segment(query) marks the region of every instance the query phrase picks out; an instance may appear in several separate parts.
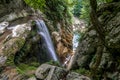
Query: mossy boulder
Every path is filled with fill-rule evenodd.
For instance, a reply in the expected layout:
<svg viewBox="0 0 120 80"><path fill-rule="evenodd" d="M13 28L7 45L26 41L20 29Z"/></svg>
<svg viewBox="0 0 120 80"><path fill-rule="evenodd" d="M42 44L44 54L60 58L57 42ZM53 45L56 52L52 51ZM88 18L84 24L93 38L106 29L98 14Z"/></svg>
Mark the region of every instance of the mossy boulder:
<svg viewBox="0 0 120 80"><path fill-rule="evenodd" d="M25 39L21 38L15 38L10 40L4 44L3 53L7 56L14 54L19 50L20 50L23 45L24 45L25 41Z"/></svg>

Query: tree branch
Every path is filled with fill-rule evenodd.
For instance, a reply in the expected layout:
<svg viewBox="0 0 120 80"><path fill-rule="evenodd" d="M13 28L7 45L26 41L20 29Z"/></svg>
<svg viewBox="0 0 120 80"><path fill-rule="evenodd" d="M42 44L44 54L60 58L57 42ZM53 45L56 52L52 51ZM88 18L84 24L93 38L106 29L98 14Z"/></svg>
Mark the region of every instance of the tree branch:
<svg viewBox="0 0 120 80"><path fill-rule="evenodd" d="M98 19L97 15L96 11L97 13L97 1L95 0L90 0L91 11L90 15L91 21L95 30L98 32L100 40L101 39L104 43L105 39L105 33L104 35L105 31L102 25Z"/></svg>

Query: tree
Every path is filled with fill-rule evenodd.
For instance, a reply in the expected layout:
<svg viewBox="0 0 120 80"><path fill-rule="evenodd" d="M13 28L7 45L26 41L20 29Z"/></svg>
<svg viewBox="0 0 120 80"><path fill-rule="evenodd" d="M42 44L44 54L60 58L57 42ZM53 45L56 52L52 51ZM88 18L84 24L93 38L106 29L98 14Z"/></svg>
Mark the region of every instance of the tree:
<svg viewBox="0 0 120 80"><path fill-rule="evenodd" d="M38 9L43 10L43 9L45 6L46 1L44 0L24 0L27 4L36 9Z"/></svg>
<svg viewBox="0 0 120 80"><path fill-rule="evenodd" d="M74 4L73 12L74 16L79 17L81 13L82 3L81 4L82 1L81 0L77 0L75 6Z"/></svg>
<svg viewBox="0 0 120 80"><path fill-rule="evenodd" d="M105 31L103 27L102 26L102 25L98 19L97 14L97 1L95 0L90 0L91 11L90 15L91 21L93 25L93 26L98 33L99 35L99 37L104 43L105 39L104 41L105 37Z"/></svg>

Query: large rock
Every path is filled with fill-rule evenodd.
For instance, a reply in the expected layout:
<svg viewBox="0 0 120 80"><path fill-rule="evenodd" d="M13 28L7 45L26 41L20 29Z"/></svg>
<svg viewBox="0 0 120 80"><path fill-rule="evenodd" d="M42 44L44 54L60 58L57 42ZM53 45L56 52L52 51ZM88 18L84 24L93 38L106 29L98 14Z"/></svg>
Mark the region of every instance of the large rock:
<svg viewBox="0 0 120 80"><path fill-rule="evenodd" d="M16 68L14 67L6 67L3 72L2 72L0 76L0 80L21 80L23 77L23 75L19 75L19 74Z"/></svg>
<svg viewBox="0 0 120 80"><path fill-rule="evenodd" d="M29 7L25 4L24 0L4 0L0 0L0 22L0 26L2 26L0 30L0 35L1 33L0 40L0 67L3 66L5 66L13 65L14 67L14 61L15 63L17 59L18 60L18 62L21 55L23 58L24 52L25 50L29 50L27 49L32 45L31 51L30 49L27 53L35 53L34 55L38 55L37 53L39 53L38 46L35 45L40 43L34 42L27 46L27 48L25 46L27 42L29 43L29 41L27 41L26 40L30 31L31 25L31 20L38 18L38 15L36 18L36 14L33 14L33 12L30 7ZM57 47L57 53L61 55L58 55L65 59L67 56L68 55L72 53L72 30L69 26L69 28L64 28L66 27L65 22L63 24L61 21L60 25L57 25L57 29L58 27L59 29L58 33L59 31L60 38L55 40L59 42L54 44L59 47ZM49 30L51 30L51 34L53 30L54 31L56 31L56 26L52 26L55 24L51 24L52 20L50 23L46 21L46 22L48 25ZM42 54L38 54L40 55L36 57L42 57L43 60L43 56ZM5 22L5 21L9 24L1 25L1 24ZM60 42L62 46L58 46L58 44ZM60 47L63 47L62 50L59 51ZM6 60L8 60L9 65L7 64ZM63 71L65 70L59 69L57 70ZM60 76L62 76L62 74L60 74L56 73ZM35 37L33 41L36 40L36 38ZM34 32L32 33L31 31L31 34L34 34ZM38 14L40 17L42 16ZM30 35L30 37L34 37L32 36ZM56 68L55 66L55 70L56 72ZM9 75L7 72L6 75L8 74L9 77ZM52 77L52 78L54 77L50 76L48 77ZM37 52L34 52L35 50ZM54 75L55 77L56 75L56 74ZM56 80L56 76L55 78L55 80ZM22 50L21 52L19 51ZM18 54L21 53L20 55ZM54 29L52 30L50 29ZM38 38L37 40L39 40ZM36 48L37 46L37 50ZM49 25L50 24L52 25ZM23 49L24 48L26 49ZM34 51L33 50L34 48ZM12 61L12 64L11 63Z"/></svg>
<svg viewBox="0 0 120 80"><path fill-rule="evenodd" d="M101 14L99 15L99 19L103 25L103 27L105 30L105 41L102 42L98 36L97 32L95 31L94 31L93 27L90 26L90 28L88 30L85 34L80 41L79 45L75 54L73 58L72 65L71 63L73 70L74 68L75 67L80 68L84 68L91 71L92 72L92 76L95 80L99 79L100 80L104 79L105 80L119 80L119 76L120 72L118 72L120 69L120 50L120 19L119 21L120 15L120 2L115 2L111 3L108 3L100 6L102 6L99 11L103 10ZM108 9L111 8L110 10ZM102 50L101 48L102 45Z"/></svg>
<svg viewBox="0 0 120 80"><path fill-rule="evenodd" d="M33 37L32 33L30 33L31 31L33 16L36 16L32 14L34 13L33 12L29 6L25 4L24 0L0 0L0 80L22 80L23 76L24 75L20 75L19 70L19 68L16 68L15 61L16 58L19 63L20 60L22 56L23 58L23 55L27 55L27 51L31 46L35 41L35 39L32 43ZM31 42L31 45L27 45L27 50L26 48L26 47L24 47L26 42L28 42L28 44ZM30 72L29 74L34 74L34 72ZM29 41L29 36L31 40L32 41ZM23 48L25 49L21 51L22 48ZM24 51L26 50L26 52ZM27 59L26 61L28 61ZM12 69L11 67L12 65ZM24 80L26 80L25 78ZM17 54L17 57L16 56Z"/></svg>
<svg viewBox="0 0 120 80"><path fill-rule="evenodd" d="M32 78L26 79L29 80L38 80L34 77L30 77Z"/></svg>
<svg viewBox="0 0 120 80"><path fill-rule="evenodd" d="M54 66L47 64L43 64L37 69L35 74L38 79L43 80L89 80L91 79L87 77L74 72L70 72L63 68L57 67L58 66Z"/></svg>
<svg viewBox="0 0 120 80"><path fill-rule="evenodd" d="M24 23L26 24L19 24L12 26L7 27L5 31L0 37L0 54L1 58L0 56L1 60L0 58L0 64L6 63L5 62L5 60L12 55L15 55L16 52L20 50L23 46L27 37L29 33L31 28L29 23Z"/></svg>
<svg viewBox="0 0 120 80"><path fill-rule="evenodd" d="M70 24L66 22L63 20L59 22L53 21L52 21L45 19L47 25L50 31L51 35L52 38L55 46L56 52L60 58L60 60L63 64L66 60L65 59L72 55L73 51L72 53L73 45L72 46L73 33L72 24Z"/></svg>
<svg viewBox="0 0 120 80"><path fill-rule="evenodd" d="M54 66L46 64L41 65L38 69L37 69L35 74L38 79L47 80L57 80L64 79L66 74L68 73L67 70L63 69L59 67Z"/></svg>
<svg viewBox="0 0 120 80"><path fill-rule="evenodd" d="M67 75L66 80L91 80L91 79L87 77L74 72L71 72Z"/></svg>
<svg viewBox="0 0 120 80"><path fill-rule="evenodd" d="M59 57L60 57L62 63L64 63L66 58L67 58L72 55L73 52L72 51L73 46L72 48L72 42L73 34L67 31L67 29L63 28L59 31L61 32L55 32L57 31L52 32L52 36L53 36L56 48L56 52L57 52Z"/></svg>
<svg viewBox="0 0 120 80"><path fill-rule="evenodd" d="M98 45L98 38L96 38L97 36L97 34L93 34L96 32L93 30L89 30L91 31L87 32L79 44L75 54L73 57L74 58L70 60L72 60L71 64L72 63L69 67L72 66L72 68L75 67L79 66L80 67L85 68L89 68L89 65L91 61L93 56L95 53L96 49Z"/></svg>

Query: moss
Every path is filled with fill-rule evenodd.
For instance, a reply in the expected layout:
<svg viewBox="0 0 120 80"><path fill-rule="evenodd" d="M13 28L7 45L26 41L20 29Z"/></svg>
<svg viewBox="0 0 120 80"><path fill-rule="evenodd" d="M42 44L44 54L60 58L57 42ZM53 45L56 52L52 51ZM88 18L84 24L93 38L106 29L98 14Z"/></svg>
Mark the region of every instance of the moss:
<svg viewBox="0 0 120 80"><path fill-rule="evenodd" d="M13 54L9 56L6 62L6 65L11 66L15 65L14 64L14 55Z"/></svg>
<svg viewBox="0 0 120 80"><path fill-rule="evenodd" d="M19 51L16 52L14 59L15 64L17 65L21 63L30 63L34 61L38 62L36 58L35 60L36 56L35 58L37 51L40 51L36 48L38 47L38 42L40 37L36 35L38 34L37 33L35 25L33 24L32 28L33 28L28 35L24 44ZM33 37L37 38L33 41Z"/></svg>
<svg viewBox="0 0 120 80"><path fill-rule="evenodd" d="M14 57L14 61L16 65L17 64L21 61L24 60L22 59L27 57L25 56L29 53L31 46L29 43L28 45L25 41L25 43L19 51L17 51Z"/></svg>
<svg viewBox="0 0 120 80"><path fill-rule="evenodd" d="M54 61L52 60L46 63L52 65L56 66L60 66L60 63L58 61Z"/></svg>
<svg viewBox="0 0 120 80"><path fill-rule="evenodd" d="M16 40L16 44L17 44L19 49L24 45L25 41L23 38L18 38L20 39Z"/></svg>
<svg viewBox="0 0 120 80"><path fill-rule="evenodd" d="M8 56L6 63L6 65L14 65L14 58L15 54L19 49L20 51L20 49L24 44L25 40L21 38L16 38L18 39L8 41L5 45L6 47L7 48L3 49L3 53ZM12 43L12 44L11 45L11 43Z"/></svg>
<svg viewBox="0 0 120 80"><path fill-rule="evenodd" d="M38 67L39 65L38 63L35 62L32 62L31 64L23 64L22 63L16 67L17 70L19 74L26 75L26 76L29 76L29 77L34 76L34 73L29 74L30 71L35 71ZM32 64L32 65L31 65Z"/></svg>
<svg viewBox="0 0 120 80"><path fill-rule="evenodd" d="M90 71L83 68L78 68L80 69L73 70L73 71L83 75L90 76Z"/></svg>
<svg viewBox="0 0 120 80"><path fill-rule="evenodd" d="M15 54L16 52L16 51L20 50L20 48L24 45L25 41L23 38L16 38L18 39L13 40L15 39L12 40L12 39L5 44L5 47L7 48L3 49L3 53L5 53L5 55L10 56L11 54ZM11 44L12 42L12 46Z"/></svg>

